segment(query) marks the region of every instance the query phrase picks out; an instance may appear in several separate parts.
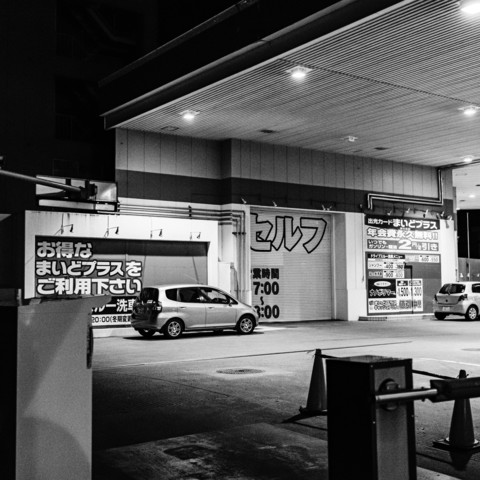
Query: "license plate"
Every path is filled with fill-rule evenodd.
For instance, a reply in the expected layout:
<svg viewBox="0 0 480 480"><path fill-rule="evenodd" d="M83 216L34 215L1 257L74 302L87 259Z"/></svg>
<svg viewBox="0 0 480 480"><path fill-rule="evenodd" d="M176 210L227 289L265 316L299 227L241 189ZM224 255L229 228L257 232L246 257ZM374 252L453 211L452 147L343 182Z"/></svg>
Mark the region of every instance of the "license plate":
<svg viewBox="0 0 480 480"><path fill-rule="evenodd" d="M449 306L444 306L443 308L442 306L442 311L450 311L451 309L451 307Z"/></svg>

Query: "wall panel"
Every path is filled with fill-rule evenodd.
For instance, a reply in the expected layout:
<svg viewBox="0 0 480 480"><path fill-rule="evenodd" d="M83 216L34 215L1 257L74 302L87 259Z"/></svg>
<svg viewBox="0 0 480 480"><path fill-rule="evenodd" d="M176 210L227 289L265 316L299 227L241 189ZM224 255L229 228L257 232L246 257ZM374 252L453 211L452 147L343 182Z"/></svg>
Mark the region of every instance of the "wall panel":
<svg viewBox="0 0 480 480"><path fill-rule="evenodd" d="M376 159L372 159L372 173L373 191L378 192L385 192L384 185L383 165L381 160Z"/></svg>
<svg viewBox="0 0 480 480"><path fill-rule="evenodd" d="M345 176L345 180L344 184L345 188L350 189L355 189L355 174L354 157L348 156L344 156Z"/></svg>
<svg viewBox="0 0 480 480"><path fill-rule="evenodd" d="M252 142L250 145L251 163L251 178L257 179L261 179L261 147L259 143Z"/></svg>
<svg viewBox="0 0 480 480"><path fill-rule="evenodd" d="M338 188L345 188L345 159L344 155L339 154L335 154L334 159L335 157L335 182L334 186Z"/></svg>
<svg viewBox="0 0 480 480"><path fill-rule="evenodd" d="M392 162L393 171L392 175L393 175L392 179L393 185L393 193L399 195L405 194L404 193L403 170L403 164L396 162Z"/></svg>
<svg viewBox="0 0 480 480"><path fill-rule="evenodd" d="M192 159L192 174L195 176L203 177L207 176L207 160L206 141L199 139L192 139L191 149Z"/></svg>
<svg viewBox="0 0 480 480"><path fill-rule="evenodd" d="M192 168L192 152L191 139L186 137L175 137L176 141L176 174L184 176L192 176L193 173Z"/></svg>
<svg viewBox="0 0 480 480"><path fill-rule="evenodd" d="M300 154L299 159L299 183L303 185L312 185L312 159L311 150L301 149L299 153Z"/></svg>
<svg viewBox="0 0 480 480"><path fill-rule="evenodd" d="M126 130L118 129L116 131L116 169L123 170L128 170L128 133Z"/></svg>
<svg viewBox="0 0 480 480"><path fill-rule="evenodd" d="M382 162L383 184L383 191L389 192L393 192L393 167L392 162L388 161L384 161Z"/></svg>
<svg viewBox="0 0 480 480"><path fill-rule="evenodd" d="M335 156L332 154L327 152L325 155L325 186L334 187L336 182L335 177L336 173L335 168Z"/></svg>
<svg viewBox="0 0 480 480"><path fill-rule="evenodd" d="M274 149L272 145L266 144L261 144L260 155L260 180L271 180L273 176L274 172Z"/></svg>
<svg viewBox="0 0 480 480"><path fill-rule="evenodd" d="M217 142L206 141L205 146L206 144L207 174L207 178L213 178L217 179L221 178L221 149Z"/></svg>
<svg viewBox="0 0 480 480"><path fill-rule="evenodd" d="M301 208L321 208L333 202L336 210L357 211L360 204L365 204L365 193L374 192L396 195L413 195L435 199L438 195L436 169L431 167L399 163L371 158L317 151L236 139L219 142L180 136L117 130L117 179L121 196L139 195L142 189L149 189L141 198L154 198L158 191L159 200L174 195L180 184L189 191L176 192L177 197L188 198L192 203L194 198L209 198L216 204L226 201L235 203L241 200L238 196L249 196L249 204L271 203L270 197L280 200L286 206ZM216 193L214 183L201 183L204 178L212 180L226 180ZM451 199L451 174L445 183ZM148 178L148 173L157 174L157 178ZM244 180L251 180L249 184L238 185ZM136 184L129 184L135 178ZM129 173L143 174L133 176Z"/></svg>
<svg viewBox="0 0 480 480"><path fill-rule="evenodd" d="M133 131L129 131L128 134L127 155L128 157L128 170L134 170L144 172L145 170L145 152L144 154L145 143L144 134L141 132Z"/></svg>
<svg viewBox="0 0 480 480"><path fill-rule="evenodd" d="M312 151L312 184L317 186L321 186L325 185L325 165L324 156L323 152Z"/></svg>
<svg viewBox="0 0 480 480"><path fill-rule="evenodd" d="M421 196L423 195L423 176L422 172L421 167L417 166L418 165L413 165L413 191L417 193L415 194Z"/></svg>
<svg viewBox="0 0 480 480"><path fill-rule="evenodd" d="M161 165L162 173L167 174L176 175L176 144L174 136L162 136L161 147Z"/></svg>
<svg viewBox="0 0 480 480"><path fill-rule="evenodd" d="M369 191L375 190L373 183L373 174L372 163L373 163L371 158L362 157L361 160L362 160L363 174L363 189ZM356 160L360 161L360 157Z"/></svg>
<svg viewBox="0 0 480 480"><path fill-rule="evenodd" d="M160 150L159 148L160 140L159 136L153 133L147 132L145 134L145 144L144 148L145 156L145 171L148 172L160 173Z"/></svg>
<svg viewBox="0 0 480 480"><path fill-rule="evenodd" d="M240 144L241 173L240 178L247 179L252 177L251 165L250 142L241 141Z"/></svg>
<svg viewBox="0 0 480 480"><path fill-rule="evenodd" d="M300 183L300 153L298 148L287 148L287 183L298 184Z"/></svg>
<svg viewBox="0 0 480 480"><path fill-rule="evenodd" d="M361 157L352 157L352 165L354 180L353 178L354 183L353 188L357 191L364 190L365 178L364 162Z"/></svg>
<svg viewBox="0 0 480 480"><path fill-rule="evenodd" d="M283 146L275 146L273 156L274 154L274 171L273 180L276 182L287 182L287 148Z"/></svg>
<svg viewBox="0 0 480 480"><path fill-rule="evenodd" d="M413 166L409 164L404 164L403 167L403 176L404 194L407 195L414 195L413 184Z"/></svg>

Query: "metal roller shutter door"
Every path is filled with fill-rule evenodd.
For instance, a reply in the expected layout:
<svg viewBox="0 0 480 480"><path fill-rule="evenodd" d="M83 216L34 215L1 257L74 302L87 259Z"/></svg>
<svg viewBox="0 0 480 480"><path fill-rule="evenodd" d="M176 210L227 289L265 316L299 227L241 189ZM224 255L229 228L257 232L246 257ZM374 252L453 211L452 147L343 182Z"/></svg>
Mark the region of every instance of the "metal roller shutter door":
<svg viewBox="0 0 480 480"><path fill-rule="evenodd" d="M252 304L260 312L262 322L275 321L297 321L330 319L332 314L332 275L331 216L312 212L272 209L251 209L251 256L252 278Z"/></svg>

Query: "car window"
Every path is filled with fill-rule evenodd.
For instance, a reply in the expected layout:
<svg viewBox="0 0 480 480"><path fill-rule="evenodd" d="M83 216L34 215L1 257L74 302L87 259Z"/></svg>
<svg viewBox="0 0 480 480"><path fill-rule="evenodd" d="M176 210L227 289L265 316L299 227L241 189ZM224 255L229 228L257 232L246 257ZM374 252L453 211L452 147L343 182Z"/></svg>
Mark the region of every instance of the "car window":
<svg viewBox="0 0 480 480"><path fill-rule="evenodd" d="M174 289L167 289L165 292L166 297L170 300L175 301L177 301L177 290L176 288Z"/></svg>
<svg viewBox="0 0 480 480"><path fill-rule="evenodd" d="M207 300L207 302L212 303L230 304L230 298L222 292L219 291L215 289L207 288L201 288L202 293L204 294Z"/></svg>
<svg viewBox="0 0 480 480"><path fill-rule="evenodd" d="M472 287L472 292L475 293L480 293L480 284L473 284Z"/></svg>
<svg viewBox="0 0 480 480"><path fill-rule="evenodd" d="M447 284L443 285L439 292L439 293L446 294L459 294L464 292L465 290L465 285L460 283L453 283L451 284Z"/></svg>
<svg viewBox="0 0 480 480"><path fill-rule="evenodd" d="M143 303L147 303L149 301L158 301L158 289L154 288L143 288L141 292L139 297L141 302Z"/></svg>
<svg viewBox="0 0 480 480"><path fill-rule="evenodd" d="M181 302L192 303L199 303L206 302L206 298L202 294L198 288L192 287L184 288L179 289L179 298Z"/></svg>

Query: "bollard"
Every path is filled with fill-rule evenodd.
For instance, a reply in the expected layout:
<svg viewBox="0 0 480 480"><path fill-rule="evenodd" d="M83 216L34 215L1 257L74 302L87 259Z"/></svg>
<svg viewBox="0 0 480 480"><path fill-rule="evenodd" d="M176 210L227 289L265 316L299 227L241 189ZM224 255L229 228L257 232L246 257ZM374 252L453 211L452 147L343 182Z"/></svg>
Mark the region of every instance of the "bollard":
<svg viewBox="0 0 480 480"><path fill-rule="evenodd" d="M369 356L326 359L327 373L328 431L328 458L329 480L342 480L362 477L377 480L416 480L414 413L413 401L403 402L387 402L383 404L376 404L376 393L387 393L397 388L401 390L412 389L412 359L395 359L387 357ZM352 436L356 439L353 448L349 448Z"/></svg>

